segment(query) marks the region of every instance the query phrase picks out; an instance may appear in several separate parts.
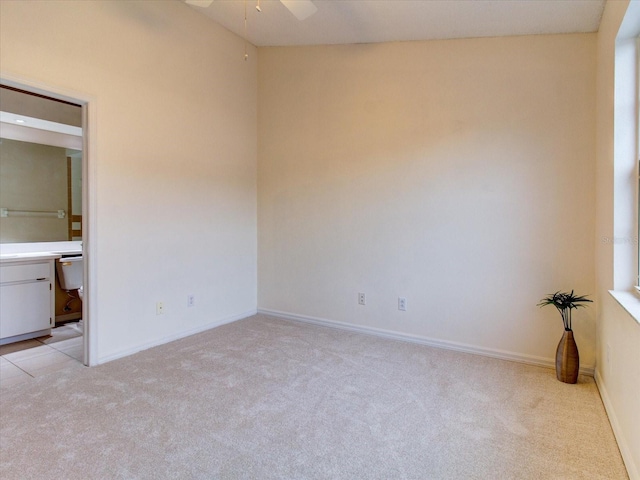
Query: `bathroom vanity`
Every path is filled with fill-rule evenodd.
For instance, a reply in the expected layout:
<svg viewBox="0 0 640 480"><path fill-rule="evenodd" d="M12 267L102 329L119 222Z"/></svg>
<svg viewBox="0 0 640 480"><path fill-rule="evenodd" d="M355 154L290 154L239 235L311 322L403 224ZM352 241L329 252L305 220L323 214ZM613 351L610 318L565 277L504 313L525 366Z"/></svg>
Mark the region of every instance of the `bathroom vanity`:
<svg viewBox="0 0 640 480"><path fill-rule="evenodd" d="M52 286L55 278L54 261L61 255L47 254L41 255L19 255L11 256L3 255L0 259L0 344L3 344L49 334L51 329L54 325L54 292Z"/></svg>
<svg viewBox="0 0 640 480"><path fill-rule="evenodd" d="M37 337L48 335L55 324L55 261L65 254L82 252L81 242L48 242L37 244L14 244L2 245L0 252L0 345Z"/></svg>

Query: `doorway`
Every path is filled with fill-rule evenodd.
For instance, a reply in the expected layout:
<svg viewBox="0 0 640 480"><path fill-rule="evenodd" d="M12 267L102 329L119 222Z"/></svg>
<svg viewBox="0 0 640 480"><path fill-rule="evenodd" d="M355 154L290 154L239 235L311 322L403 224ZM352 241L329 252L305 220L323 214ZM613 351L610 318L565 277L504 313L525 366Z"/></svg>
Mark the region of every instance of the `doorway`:
<svg viewBox="0 0 640 480"><path fill-rule="evenodd" d="M46 122L66 124L78 123L81 134L75 145L63 145L65 153L64 163L67 195L67 204L64 221L65 242L78 244L80 251L72 252L83 256L81 300L77 289L63 292L66 297L62 296L63 313L55 312L55 327L61 327L58 333L63 331L61 339L66 341L65 336L74 336L73 330L81 332L81 344L76 347L72 356L88 366L96 363L92 360L91 337L91 306L92 296L91 292L92 254L92 221L90 213L94 208L90 193L90 144L88 140L90 98L52 88L43 88L24 81L2 77L0 81L0 89L12 92L12 96L23 95L29 99L30 106L23 112L16 112L17 108L4 100L0 106L3 111L9 106L17 113ZM67 111L75 108L80 110L79 122L65 120L63 111L62 121L57 122L43 110L38 110L38 103L64 105ZM2 137L15 135L3 116ZM45 137L36 140L42 144L51 144L47 139L52 134L39 132ZM49 240L35 238L35 242L45 242ZM54 279L56 287L60 289L59 280ZM31 240L27 238L19 241L27 243ZM62 132L62 136L69 136L68 132ZM62 241L62 238L56 238L53 242Z"/></svg>

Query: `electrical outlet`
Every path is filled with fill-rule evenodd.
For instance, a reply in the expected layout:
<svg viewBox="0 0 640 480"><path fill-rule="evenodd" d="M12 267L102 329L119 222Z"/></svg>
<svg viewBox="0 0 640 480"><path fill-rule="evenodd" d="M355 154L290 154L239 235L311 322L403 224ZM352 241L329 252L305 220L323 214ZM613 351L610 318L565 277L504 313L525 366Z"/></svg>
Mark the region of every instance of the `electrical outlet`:
<svg viewBox="0 0 640 480"><path fill-rule="evenodd" d="M398 300L398 310L402 311L406 311L407 309L407 302L406 298L402 297L399 297Z"/></svg>
<svg viewBox="0 0 640 480"><path fill-rule="evenodd" d="M195 305L195 295L191 294L187 296L187 306L190 307L194 307Z"/></svg>
<svg viewBox="0 0 640 480"><path fill-rule="evenodd" d="M156 313L157 315L161 315L164 314L164 306L163 302L157 302L156 305Z"/></svg>
<svg viewBox="0 0 640 480"><path fill-rule="evenodd" d="M358 293L358 303L361 305L366 305L366 297L365 293Z"/></svg>

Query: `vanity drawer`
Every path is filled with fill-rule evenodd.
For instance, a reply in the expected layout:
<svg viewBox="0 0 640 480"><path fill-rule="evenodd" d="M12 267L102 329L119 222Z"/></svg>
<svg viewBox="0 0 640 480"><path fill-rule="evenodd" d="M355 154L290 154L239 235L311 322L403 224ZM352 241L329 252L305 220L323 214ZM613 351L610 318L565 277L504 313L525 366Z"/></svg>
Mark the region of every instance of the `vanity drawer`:
<svg viewBox="0 0 640 480"><path fill-rule="evenodd" d="M18 265L4 265L0 267L0 283L5 283L27 281L35 281L39 279L50 279L50 262L45 262L41 263L36 263L28 264L22 263Z"/></svg>

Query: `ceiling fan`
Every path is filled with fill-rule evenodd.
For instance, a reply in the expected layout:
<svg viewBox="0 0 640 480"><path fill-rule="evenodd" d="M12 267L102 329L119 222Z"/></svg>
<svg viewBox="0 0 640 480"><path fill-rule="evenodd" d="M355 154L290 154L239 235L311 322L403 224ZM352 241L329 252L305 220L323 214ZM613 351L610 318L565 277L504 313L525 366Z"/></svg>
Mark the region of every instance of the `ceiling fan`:
<svg viewBox="0 0 640 480"><path fill-rule="evenodd" d="M317 8L311 0L279 0L298 20L304 20L316 12ZM204 8L209 7L213 2L213 0L185 0L186 3L192 5ZM258 10L260 10L258 1Z"/></svg>

